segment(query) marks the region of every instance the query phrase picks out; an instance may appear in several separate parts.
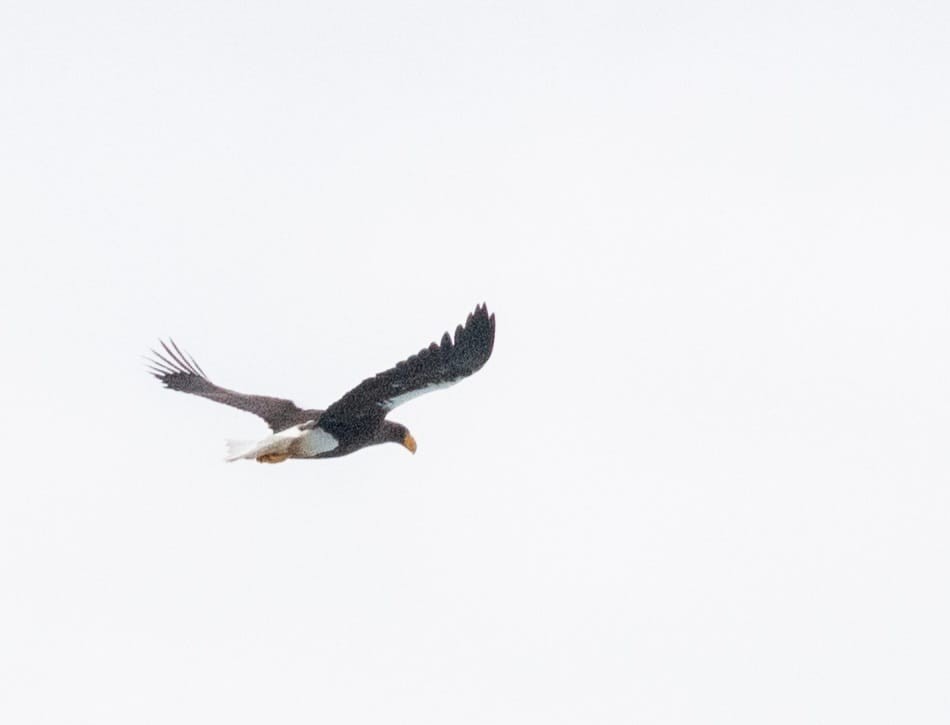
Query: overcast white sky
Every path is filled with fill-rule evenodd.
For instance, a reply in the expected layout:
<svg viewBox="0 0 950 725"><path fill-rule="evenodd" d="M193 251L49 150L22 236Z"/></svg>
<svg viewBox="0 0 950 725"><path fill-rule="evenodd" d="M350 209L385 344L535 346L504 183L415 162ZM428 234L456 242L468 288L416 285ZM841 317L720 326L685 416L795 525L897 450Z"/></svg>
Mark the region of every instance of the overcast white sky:
<svg viewBox="0 0 950 725"><path fill-rule="evenodd" d="M533 2L7 2L0 5L0 304L3 339L0 430L5 446L0 502L0 713L3 723L946 723L950 717L950 520L950 333L948 177L950 173L950 7L944 2ZM387 445L335 461L223 464L224 438L263 436L267 427L250 415L161 389L138 358L161 336L173 335L221 385L319 407L452 328L483 299L498 316L494 358L460 386L415 401L396 412L420 443L417 456Z"/></svg>

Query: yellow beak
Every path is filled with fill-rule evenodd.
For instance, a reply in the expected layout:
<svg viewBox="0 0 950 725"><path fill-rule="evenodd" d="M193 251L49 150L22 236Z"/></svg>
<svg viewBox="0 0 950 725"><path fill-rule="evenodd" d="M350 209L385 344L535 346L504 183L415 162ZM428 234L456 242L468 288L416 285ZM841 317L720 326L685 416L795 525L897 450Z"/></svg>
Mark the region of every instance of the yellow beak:
<svg viewBox="0 0 950 725"><path fill-rule="evenodd" d="M412 435L407 432L404 438L402 443L404 447L414 454L416 452L417 446L416 442Z"/></svg>

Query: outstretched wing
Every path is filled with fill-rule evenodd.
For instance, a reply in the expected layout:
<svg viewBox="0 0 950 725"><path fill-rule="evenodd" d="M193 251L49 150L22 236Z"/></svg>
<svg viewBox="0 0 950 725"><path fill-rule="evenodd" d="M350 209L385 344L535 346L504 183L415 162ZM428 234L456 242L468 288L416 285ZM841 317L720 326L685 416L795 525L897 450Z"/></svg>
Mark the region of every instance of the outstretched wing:
<svg viewBox="0 0 950 725"><path fill-rule="evenodd" d="M169 344L160 341L164 354L152 349L153 358L148 359L149 371L167 387L171 389L196 395L252 413L264 419L275 432L285 429L299 422L304 412L289 400L265 396L247 395L220 387L210 382L202 369L192 358L181 351L173 341L169 339Z"/></svg>
<svg viewBox="0 0 950 725"><path fill-rule="evenodd" d="M365 380L329 407L321 418L320 426L331 431L335 423L384 416L395 407L423 394L452 385L480 369L487 361L492 353L495 330L494 314L489 315L484 304L478 306L468 317L464 326L460 325L456 328L454 342L447 331L443 336L440 344L434 343L390 369Z"/></svg>

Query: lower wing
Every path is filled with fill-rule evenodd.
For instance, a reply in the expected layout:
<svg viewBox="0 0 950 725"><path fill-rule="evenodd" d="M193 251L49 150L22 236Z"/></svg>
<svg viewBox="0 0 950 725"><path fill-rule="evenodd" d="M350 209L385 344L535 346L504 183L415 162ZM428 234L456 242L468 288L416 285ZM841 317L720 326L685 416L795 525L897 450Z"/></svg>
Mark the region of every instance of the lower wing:
<svg viewBox="0 0 950 725"><path fill-rule="evenodd" d="M164 354L152 349L153 357L148 359L149 371L167 387L171 389L200 396L256 415L264 419L275 433L299 422L303 413L292 401L273 397L244 394L217 386L211 382L194 359L182 352L173 341L167 343L160 341Z"/></svg>

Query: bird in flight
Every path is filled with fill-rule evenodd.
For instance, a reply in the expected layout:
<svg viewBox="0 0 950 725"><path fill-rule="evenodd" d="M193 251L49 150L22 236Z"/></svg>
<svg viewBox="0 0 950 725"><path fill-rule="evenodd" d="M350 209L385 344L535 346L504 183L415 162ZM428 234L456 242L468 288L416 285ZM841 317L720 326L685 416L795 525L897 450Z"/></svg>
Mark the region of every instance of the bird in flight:
<svg viewBox="0 0 950 725"><path fill-rule="evenodd" d="M245 394L220 387L211 382L198 363L172 341L160 341L163 352L152 350L153 357L148 359L149 371L170 389L196 395L255 414L267 422L274 434L259 441L228 441L227 461L251 459L266 463L278 463L291 458L326 458L347 455L368 446L391 442L400 444L415 454L416 441L404 425L385 419L389 412L399 405L426 393L450 386L479 370L492 355L496 318L482 303L469 315L465 323L456 327L454 341L447 331L439 343L433 343L388 370L366 379L324 410L299 408L288 399Z"/></svg>

